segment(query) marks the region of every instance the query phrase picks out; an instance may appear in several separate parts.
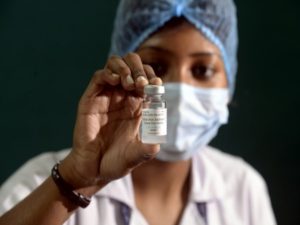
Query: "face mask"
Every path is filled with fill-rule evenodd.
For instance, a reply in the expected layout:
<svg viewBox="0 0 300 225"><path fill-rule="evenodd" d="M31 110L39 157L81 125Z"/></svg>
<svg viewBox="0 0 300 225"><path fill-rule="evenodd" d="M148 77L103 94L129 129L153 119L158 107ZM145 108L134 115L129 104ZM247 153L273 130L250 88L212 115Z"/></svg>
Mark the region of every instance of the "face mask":
<svg viewBox="0 0 300 225"><path fill-rule="evenodd" d="M174 161L183 160L191 158L193 154L208 144L215 136L220 126L228 122L228 109L227 105L229 101L229 90L225 88L201 88L179 83L167 83L165 86L165 97L167 108L167 143L161 145L161 149L157 156L158 160L169 161Z"/></svg>

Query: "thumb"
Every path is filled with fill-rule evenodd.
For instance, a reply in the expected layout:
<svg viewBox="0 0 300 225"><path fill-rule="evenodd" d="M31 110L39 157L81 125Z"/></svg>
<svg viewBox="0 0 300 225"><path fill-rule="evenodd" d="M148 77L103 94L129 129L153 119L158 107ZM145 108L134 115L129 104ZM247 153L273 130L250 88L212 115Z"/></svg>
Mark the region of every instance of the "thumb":
<svg viewBox="0 0 300 225"><path fill-rule="evenodd" d="M139 165L152 159L157 155L160 150L160 145L158 144L145 144L140 141L137 141L137 143L135 143L135 147L132 149L131 153L128 158L128 164L129 168L133 168Z"/></svg>

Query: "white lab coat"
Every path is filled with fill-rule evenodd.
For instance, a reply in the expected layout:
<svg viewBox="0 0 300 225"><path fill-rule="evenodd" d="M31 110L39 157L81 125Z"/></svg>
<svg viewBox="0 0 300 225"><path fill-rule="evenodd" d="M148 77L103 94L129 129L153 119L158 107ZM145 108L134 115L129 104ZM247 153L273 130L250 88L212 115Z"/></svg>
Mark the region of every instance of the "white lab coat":
<svg viewBox="0 0 300 225"><path fill-rule="evenodd" d="M180 223L182 225L194 225L198 224L217 225L276 225L266 185L263 179L254 169L241 159L222 152L211 147L206 147L193 156L192 161L191 188L189 198ZM115 225L119 224L138 225L149 225L135 205L131 175L128 175L121 179L111 182L94 196L90 205L85 209L78 209L64 225ZM57 153L53 152L45 153L29 161L2 185L0 191L0 216L12 207L32 191L48 177L54 164L65 157L69 150L65 150ZM204 203L205 210L199 210L199 205L203 206Z"/></svg>

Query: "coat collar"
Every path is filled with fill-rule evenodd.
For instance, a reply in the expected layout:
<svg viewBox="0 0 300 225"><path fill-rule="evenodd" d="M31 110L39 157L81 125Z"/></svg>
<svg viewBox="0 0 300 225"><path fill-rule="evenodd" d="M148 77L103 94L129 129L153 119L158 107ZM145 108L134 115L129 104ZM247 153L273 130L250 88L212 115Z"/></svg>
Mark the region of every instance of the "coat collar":
<svg viewBox="0 0 300 225"><path fill-rule="evenodd" d="M205 202L212 201L220 199L224 196L224 191L225 183L219 168L214 163L210 158L209 153L211 151L210 147L206 147L206 148L200 151L195 155L192 160L192 176L191 183L190 200L197 202Z"/></svg>
<svg viewBox="0 0 300 225"><path fill-rule="evenodd" d="M224 191L225 183L223 178L220 172L218 167L211 161L209 155L210 147L206 147L200 151L192 158L191 183L191 187L189 201L199 202L198 203L218 200L224 196ZM102 190L95 194L98 197L107 197L123 203L127 205L132 208L135 207L133 186L131 174L130 174L122 178L114 181L105 186Z"/></svg>

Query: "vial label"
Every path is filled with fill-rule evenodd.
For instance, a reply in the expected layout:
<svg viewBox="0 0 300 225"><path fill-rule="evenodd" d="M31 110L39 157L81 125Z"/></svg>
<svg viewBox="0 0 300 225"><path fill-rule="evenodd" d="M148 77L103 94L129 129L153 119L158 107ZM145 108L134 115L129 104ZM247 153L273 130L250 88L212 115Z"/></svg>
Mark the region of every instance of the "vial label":
<svg viewBox="0 0 300 225"><path fill-rule="evenodd" d="M142 134L144 137L149 136L159 136L166 135L167 133L167 109L165 108L155 109L151 109L147 108L142 110Z"/></svg>

